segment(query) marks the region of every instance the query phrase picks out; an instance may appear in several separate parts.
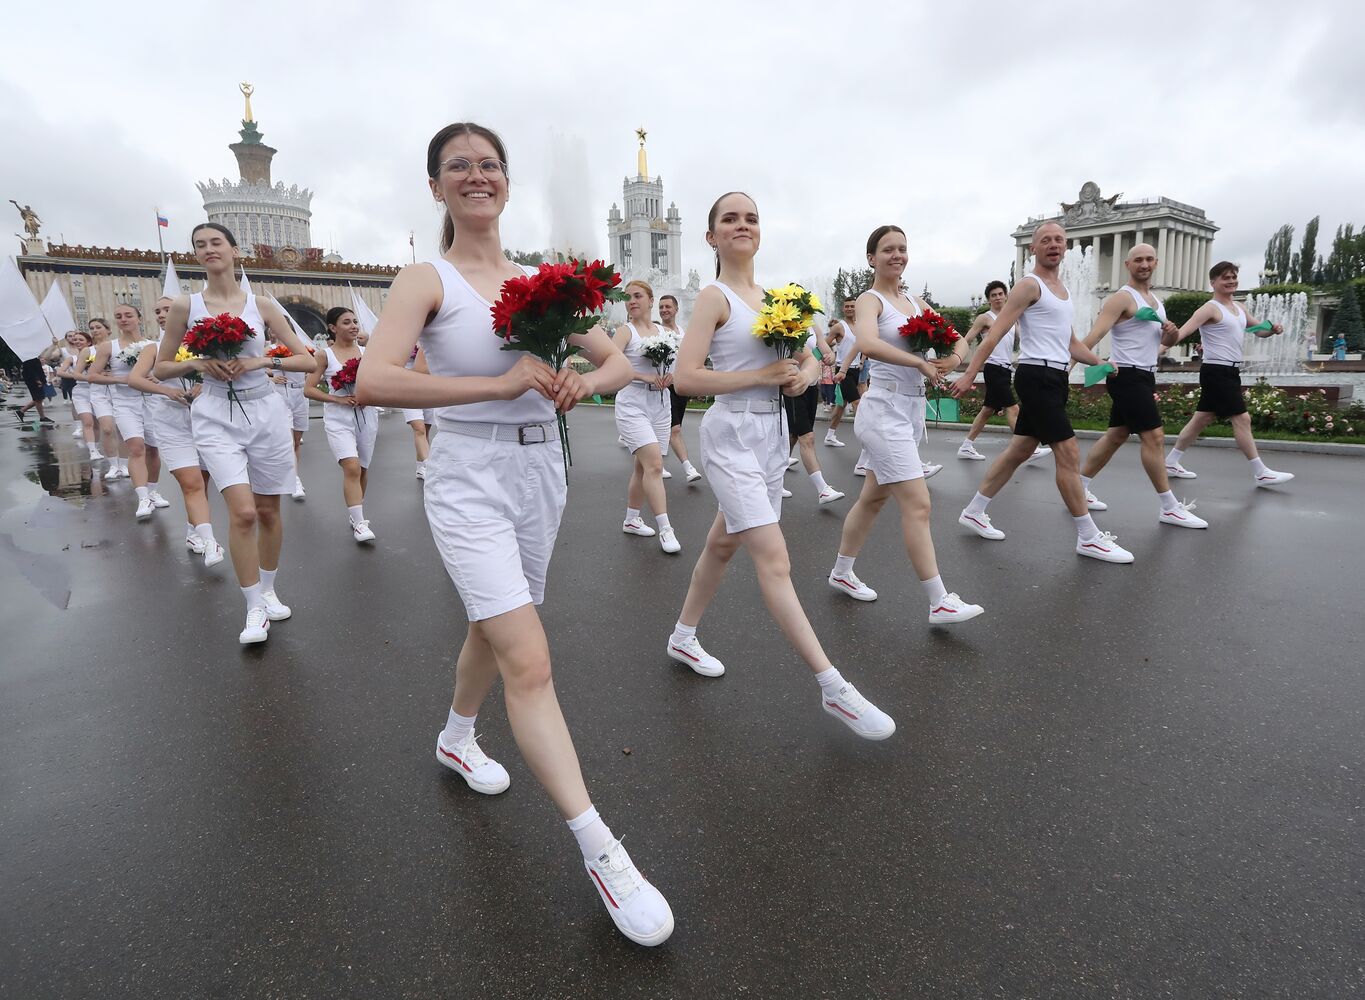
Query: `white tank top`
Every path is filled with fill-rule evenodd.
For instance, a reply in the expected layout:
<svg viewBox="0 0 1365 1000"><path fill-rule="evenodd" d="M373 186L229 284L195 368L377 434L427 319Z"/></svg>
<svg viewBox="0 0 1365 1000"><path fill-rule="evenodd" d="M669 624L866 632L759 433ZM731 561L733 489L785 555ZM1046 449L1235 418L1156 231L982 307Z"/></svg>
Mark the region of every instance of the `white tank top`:
<svg viewBox="0 0 1365 1000"><path fill-rule="evenodd" d="M123 377L128 376L132 370L133 365L126 362L123 357L126 352L135 352L139 354L147 346L156 342L146 339L141 339L125 348L117 340L113 341L109 365L110 374ZM116 383L108 387L121 395L138 395L139 391L126 384Z"/></svg>
<svg viewBox="0 0 1365 1000"><path fill-rule="evenodd" d="M623 353L629 361L635 373L648 376L652 378L659 374L655 366L643 354L643 338L631 324L631 338ZM657 324L651 324L653 329L653 335L659 335L663 332Z"/></svg>
<svg viewBox="0 0 1365 1000"><path fill-rule="evenodd" d="M1017 324L1007 331L996 344L987 359L987 363L994 364L1008 368L1012 363L1012 357L1013 341L1018 329ZM998 314L992 310L987 310L987 314L990 318L991 325L998 318Z"/></svg>
<svg viewBox="0 0 1365 1000"><path fill-rule="evenodd" d="M844 336L835 348L835 360L837 364L842 366L856 347L856 337L850 324L841 319L837 321L844 328Z"/></svg>
<svg viewBox="0 0 1365 1000"><path fill-rule="evenodd" d="M249 338L243 343L238 358L264 357L264 342L265 324L257 306L255 296L248 292L246 303L239 317L254 331L255 336ZM234 389L241 391L253 389L270 383L264 370L257 369L248 372L233 381ZM205 307L202 293L195 293L190 296L189 313L187 319L187 330L201 320L212 316ZM206 372L202 376L205 383L227 384Z"/></svg>
<svg viewBox="0 0 1365 1000"><path fill-rule="evenodd" d="M1161 322L1133 318L1119 321L1111 328L1111 360L1115 365L1148 368L1156 367L1160 341ZM1152 307L1138 291L1126 284L1122 289L1132 297L1138 309L1146 307L1154 308L1164 323L1166 316L1163 303L1156 298L1156 306Z"/></svg>
<svg viewBox="0 0 1365 1000"><path fill-rule="evenodd" d="M1062 299L1056 296L1038 275L1030 273L1023 277L1035 280L1040 289L1040 298L1022 313L1018 322L1020 338L1020 359L1042 360L1064 365L1070 362L1070 343L1073 333L1074 307L1070 298Z"/></svg>
<svg viewBox="0 0 1365 1000"><path fill-rule="evenodd" d="M448 261L438 258L428 262L436 271L442 282L443 296L440 308L418 337L432 375L455 377L497 377L509 370L520 358L522 351L501 351L501 339L493 330L490 303L479 294ZM491 400L436 408L438 417L448 421L521 425L552 422L555 418L554 404L532 389L513 400Z"/></svg>
<svg viewBox="0 0 1365 1000"><path fill-rule="evenodd" d="M776 352L751 332L758 314L733 291L718 280L711 284L720 289L729 303L730 314L726 322L716 329L712 339L710 354L714 370L725 372L743 371L763 368L778 360ZM752 401L775 400L779 395L775 386L759 385L716 396L718 400Z"/></svg>
<svg viewBox="0 0 1365 1000"><path fill-rule="evenodd" d="M685 332L681 327L671 330L664 328L660 325L656 324L664 333L671 335L674 338L676 345L673 362L666 369L666 373L671 374L675 372L678 358L685 334Z"/></svg>
<svg viewBox="0 0 1365 1000"><path fill-rule="evenodd" d="M331 378L341 370L347 362L340 359L329 346L326 350L326 368L322 379L326 382L327 391L337 391L331 389ZM356 346L362 357L365 350L364 346L356 342ZM351 388L342 394L352 395L355 391Z"/></svg>
<svg viewBox="0 0 1365 1000"><path fill-rule="evenodd" d="M1217 322L1204 324L1200 328L1203 347L1203 360L1227 363L1240 363L1243 359L1243 343L1247 326L1244 312L1234 303L1231 311L1215 299L1213 301L1222 314L1222 319Z"/></svg>
<svg viewBox="0 0 1365 1000"><path fill-rule="evenodd" d="M907 339L899 334L899 329L910 317L899 311L885 296L873 289L869 290L881 301L882 309L877 322L878 336L881 341L905 353L910 353ZM878 364L873 378L882 381L894 381L901 390L923 391L924 375L919 369L888 363ZM922 309L910 298L915 317L921 315Z"/></svg>

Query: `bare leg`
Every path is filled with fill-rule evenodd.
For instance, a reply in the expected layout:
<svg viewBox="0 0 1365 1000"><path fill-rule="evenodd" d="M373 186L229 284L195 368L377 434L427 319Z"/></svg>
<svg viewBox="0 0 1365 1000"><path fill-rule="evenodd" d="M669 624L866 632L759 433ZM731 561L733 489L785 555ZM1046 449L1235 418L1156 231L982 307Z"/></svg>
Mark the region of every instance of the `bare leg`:
<svg viewBox="0 0 1365 1000"><path fill-rule="evenodd" d="M1018 435L1013 435L1008 445L991 465L979 488L980 493L989 498L995 497L1014 473L1035 451L1039 443L1037 438Z"/></svg>
<svg viewBox="0 0 1365 1000"><path fill-rule="evenodd" d="M1085 492L1080 480L1079 463L1079 446L1076 438L1072 438L1052 444L1054 458L1056 481L1059 493L1073 517L1082 517L1088 513L1088 506L1085 499Z"/></svg>
<svg viewBox="0 0 1365 1000"><path fill-rule="evenodd" d="M254 498L258 527L257 531L259 564L260 568L272 571L278 569L279 558L282 546L283 530L280 515L280 496L255 494Z"/></svg>
<svg viewBox="0 0 1365 1000"><path fill-rule="evenodd" d="M823 672L832 666L804 612L791 580L789 555L780 527L776 524L769 524L739 532L740 542L754 560L761 592L770 613L787 639L814 673Z"/></svg>
<svg viewBox="0 0 1365 1000"><path fill-rule="evenodd" d="M679 461L685 464L689 463L689 459L680 425L673 425L670 430L670 450L678 457Z"/></svg>
<svg viewBox="0 0 1365 1000"><path fill-rule="evenodd" d="M1194 443L1207 426L1214 421L1215 415L1209 411L1197 411L1180 432L1175 445L1175 449L1182 452L1187 451Z"/></svg>
<svg viewBox="0 0 1365 1000"><path fill-rule="evenodd" d="M900 508L903 539L910 561L920 581L930 580L939 574L930 528L931 501L926 482L922 477L893 484L888 488Z"/></svg>
<svg viewBox="0 0 1365 1000"><path fill-rule="evenodd" d="M210 510L203 477L197 467L191 466L171 471L173 476L177 482L183 495L188 523L193 526L210 522Z"/></svg>
<svg viewBox="0 0 1365 1000"><path fill-rule="evenodd" d="M1126 426L1110 427L1103 436L1094 443L1088 452L1080 474L1088 478L1095 478L1127 440L1130 432Z"/></svg>
<svg viewBox="0 0 1365 1000"><path fill-rule="evenodd" d="M303 432L292 431L293 443L293 448L296 471L296 478L299 478L300 460L301 444L303 437Z"/></svg>
<svg viewBox="0 0 1365 1000"><path fill-rule="evenodd" d="M490 692L499 675L497 660L487 639L481 622L470 622L466 638L456 663L454 692L451 707L457 714L468 717L476 715Z"/></svg>
<svg viewBox="0 0 1365 1000"><path fill-rule="evenodd" d="M722 582L727 566L739 547L739 537L726 532L723 515L718 512L709 532L702 552L694 568L679 620L684 625L697 626Z"/></svg>
<svg viewBox="0 0 1365 1000"><path fill-rule="evenodd" d="M1259 455L1252 432L1250 416L1247 412L1232 417L1231 422L1235 440L1239 448L1248 460L1255 460Z"/></svg>
<svg viewBox="0 0 1365 1000"><path fill-rule="evenodd" d="M857 557L876 518L891 495L890 488L878 484L874 472L869 470L858 498L850 509L844 521L838 555Z"/></svg>
<svg viewBox="0 0 1365 1000"><path fill-rule="evenodd" d="M357 506L363 504L364 494L364 487L362 481L362 470L358 458L347 458L339 460L343 476L343 491L344 501L347 507Z"/></svg>
<svg viewBox="0 0 1365 1000"><path fill-rule="evenodd" d="M1164 493L1170 490L1169 479L1165 469L1164 448L1164 428L1159 427L1140 433L1141 461L1144 468L1157 493Z"/></svg>
<svg viewBox="0 0 1365 1000"><path fill-rule="evenodd" d="M816 453L814 434L812 432L801 435L797 440L800 455L804 469L808 475L822 471Z"/></svg>
<svg viewBox="0 0 1365 1000"><path fill-rule="evenodd" d="M146 450L144 440L140 437L129 438L125 443L127 450L130 477L134 487L145 487L148 483L148 467Z"/></svg>
<svg viewBox="0 0 1365 1000"><path fill-rule="evenodd" d="M965 440L973 443L989 420L997 411L992 408L983 406L978 412L972 423Z"/></svg>
<svg viewBox="0 0 1365 1000"><path fill-rule="evenodd" d="M158 483L161 470L161 462L158 448L147 446L145 450L148 483L154 487Z"/></svg>
<svg viewBox="0 0 1365 1000"><path fill-rule="evenodd" d="M83 438L86 445L96 444L98 439L96 431L96 425L92 414L86 413L80 413L79 418L82 429Z"/></svg>
<svg viewBox="0 0 1365 1000"><path fill-rule="evenodd" d="M663 462L661 453L657 444L649 444L637 449L634 455L634 467L639 472L641 487L651 509L656 516L667 513L666 493L662 478ZM632 472L632 486L635 481L636 473ZM631 503L631 507L639 508L637 503Z"/></svg>
<svg viewBox="0 0 1365 1000"><path fill-rule="evenodd" d="M841 423L846 405L835 406L831 414L829 430L832 431L836 430Z"/></svg>
<svg viewBox="0 0 1365 1000"><path fill-rule="evenodd" d="M429 453L429 443L426 424L420 420L409 421L409 425L412 429L414 437L414 445L417 462L421 463L427 460Z"/></svg>
<svg viewBox="0 0 1365 1000"><path fill-rule="evenodd" d="M258 544L258 517L256 500L248 484L236 484L222 490L222 495L228 509L229 519L229 550L240 588L250 587L260 582L259 573L261 562Z"/></svg>
<svg viewBox="0 0 1365 1000"><path fill-rule="evenodd" d="M1014 431L1019 409L1016 404L1005 409L1004 413L1006 421L1011 433Z"/></svg>

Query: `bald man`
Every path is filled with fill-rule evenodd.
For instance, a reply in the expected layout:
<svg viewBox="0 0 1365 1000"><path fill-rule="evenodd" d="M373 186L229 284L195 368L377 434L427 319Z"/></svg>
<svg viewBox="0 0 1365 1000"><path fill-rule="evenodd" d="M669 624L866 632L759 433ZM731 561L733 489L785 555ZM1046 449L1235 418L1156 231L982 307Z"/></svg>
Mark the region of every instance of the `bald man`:
<svg viewBox="0 0 1365 1000"><path fill-rule="evenodd" d="M1164 454L1164 426L1155 399L1155 375L1163 335L1175 336L1179 329L1167 319L1163 304L1151 291L1151 280L1157 264L1156 250L1149 244L1138 244L1129 251L1125 261L1130 281L1105 301L1084 343L1092 350L1107 333L1111 336L1110 361L1117 370L1107 378L1107 390L1112 402L1108 431L1090 448L1080 473L1089 510L1106 510L1108 505L1096 498L1090 488L1093 480L1132 433L1139 435L1141 462L1159 497L1159 523L1188 528L1206 528L1208 523L1191 512L1195 504L1178 501L1170 489ZM1160 320L1138 319L1136 313L1145 307L1156 313Z"/></svg>
<svg viewBox="0 0 1365 1000"><path fill-rule="evenodd" d="M1118 545L1113 534L1099 531L1089 511L1079 473L1079 448L1066 411L1069 395L1068 372L1073 360L1099 365L1099 357L1076 338L1073 329L1074 306L1058 272L1068 244L1064 228L1056 222L1046 222L1034 232L1031 245L1036 267L1016 284L962 376L951 387L955 398L973 390L975 378L999 342L1017 322L1021 348L1014 383L1020 406L1011 441L989 469L976 495L959 516L959 523L986 539L1003 540L1004 533L992 525L986 510L988 504L1041 443L1053 446L1057 489L1075 522L1076 554L1112 563L1133 563L1133 555Z"/></svg>

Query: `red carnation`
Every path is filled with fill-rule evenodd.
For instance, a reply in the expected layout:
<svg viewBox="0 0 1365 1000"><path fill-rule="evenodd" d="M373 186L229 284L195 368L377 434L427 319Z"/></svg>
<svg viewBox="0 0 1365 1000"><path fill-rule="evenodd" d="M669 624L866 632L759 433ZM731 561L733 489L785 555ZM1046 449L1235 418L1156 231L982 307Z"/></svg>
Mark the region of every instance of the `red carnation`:
<svg viewBox="0 0 1365 1000"><path fill-rule="evenodd" d="M898 330L899 334L907 339L909 348L912 352L924 353L933 348L939 357L949 351L960 338L954 327L941 315L932 311L925 311L919 315L908 319Z"/></svg>
<svg viewBox="0 0 1365 1000"><path fill-rule="evenodd" d="M331 376L330 383L332 390L342 391L354 386L356 382L360 358L356 357L348 360L343 364L338 372Z"/></svg>

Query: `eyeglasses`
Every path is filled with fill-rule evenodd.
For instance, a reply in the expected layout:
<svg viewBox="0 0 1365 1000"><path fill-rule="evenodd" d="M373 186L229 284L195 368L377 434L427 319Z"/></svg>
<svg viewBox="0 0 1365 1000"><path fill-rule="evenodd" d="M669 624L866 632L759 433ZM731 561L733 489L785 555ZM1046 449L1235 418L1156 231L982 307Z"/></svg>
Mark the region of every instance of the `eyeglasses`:
<svg viewBox="0 0 1365 1000"><path fill-rule="evenodd" d="M507 165L502 161L495 158L488 158L478 161L472 161L464 157L454 157L445 161L440 165L442 170L458 177L467 176L473 168L477 167L482 175L488 177L507 176Z"/></svg>

